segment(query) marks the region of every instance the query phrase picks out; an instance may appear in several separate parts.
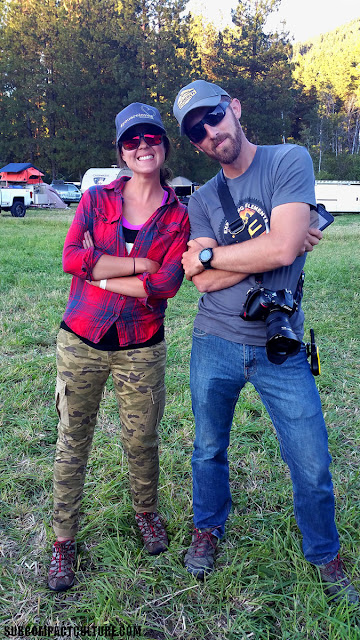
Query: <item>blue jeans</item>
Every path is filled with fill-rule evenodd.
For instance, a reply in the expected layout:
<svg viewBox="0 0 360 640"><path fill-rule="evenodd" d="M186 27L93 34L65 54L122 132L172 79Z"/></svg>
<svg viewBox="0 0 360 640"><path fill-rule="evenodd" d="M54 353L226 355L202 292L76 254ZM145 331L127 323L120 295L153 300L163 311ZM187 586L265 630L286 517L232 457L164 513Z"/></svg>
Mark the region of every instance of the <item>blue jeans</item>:
<svg viewBox="0 0 360 640"><path fill-rule="evenodd" d="M194 524L199 529L217 527L218 538L224 535L225 523L231 507L227 451L235 406L241 390L247 381L253 384L269 414L277 433L282 457L290 469L293 488L295 518L303 538L303 551L307 560L314 564L325 564L335 557L339 549L339 540L334 518L334 492L329 467L331 459L328 449L327 432L322 413L320 398L307 359L304 345L296 356L291 356L281 365L271 364L266 355L265 348L238 344L206 333L194 327L190 372L190 381L196 432L192 459Z"/></svg>

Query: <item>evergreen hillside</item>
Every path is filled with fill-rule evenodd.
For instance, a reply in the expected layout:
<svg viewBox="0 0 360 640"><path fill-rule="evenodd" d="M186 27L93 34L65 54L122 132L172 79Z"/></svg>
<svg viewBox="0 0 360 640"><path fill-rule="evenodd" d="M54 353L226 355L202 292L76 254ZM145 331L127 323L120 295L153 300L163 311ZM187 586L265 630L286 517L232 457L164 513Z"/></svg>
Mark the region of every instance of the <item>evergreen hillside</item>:
<svg viewBox="0 0 360 640"><path fill-rule="evenodd" d="M294 80L302 90L303 100L308 100L308 106L313 101L313 109L308 109L299 137L310 146L317 148L320 166L322 152L334 154L329 166L337 166L337 177L347 177L338 173L342 171L346 174L351 163L359 180L358 162L360 123L360 17L324 35L294 46L292 61L294 66L293 73ZM341 162L335 160L342 155Z"/></svg>

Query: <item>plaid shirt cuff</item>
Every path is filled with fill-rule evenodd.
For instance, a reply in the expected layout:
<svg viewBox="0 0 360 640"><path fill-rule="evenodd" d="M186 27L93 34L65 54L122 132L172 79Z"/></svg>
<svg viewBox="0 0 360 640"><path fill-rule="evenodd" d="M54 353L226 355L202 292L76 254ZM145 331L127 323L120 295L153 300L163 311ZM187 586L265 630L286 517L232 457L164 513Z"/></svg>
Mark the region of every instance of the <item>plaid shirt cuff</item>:
<svg viewBox="0 0 360 640"><path fill-rule="evenodd" d="M87 249L84 255L83 259L82 270L86 275L86 280L93 280L92 275L92 271L99 258L103 255L102 252L93 247Z"/></svg>

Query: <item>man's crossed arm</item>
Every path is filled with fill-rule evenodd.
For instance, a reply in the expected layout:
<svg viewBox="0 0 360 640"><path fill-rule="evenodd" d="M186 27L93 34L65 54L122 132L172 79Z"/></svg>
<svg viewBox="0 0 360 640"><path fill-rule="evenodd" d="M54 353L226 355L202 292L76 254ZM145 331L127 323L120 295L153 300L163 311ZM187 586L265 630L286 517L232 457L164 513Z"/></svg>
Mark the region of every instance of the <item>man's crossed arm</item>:
<svg viewBox="0 0 360 640"><path fill-rule="evenodd" d="M219 247L213 238L202 237L189 241L187 251L183 254L182 262L187 280L192 280L200 292L208 292L230 287L239 282L252 273L259 273L290 265L297 256L313 250L322 238L322 232L314 228L309 228L309 205L302 203L291 203L274 208L271 218L270 232L245 242L237 244ZM201 249L206 247L213 247L212 269L205 270L198 257Z"/></svg>

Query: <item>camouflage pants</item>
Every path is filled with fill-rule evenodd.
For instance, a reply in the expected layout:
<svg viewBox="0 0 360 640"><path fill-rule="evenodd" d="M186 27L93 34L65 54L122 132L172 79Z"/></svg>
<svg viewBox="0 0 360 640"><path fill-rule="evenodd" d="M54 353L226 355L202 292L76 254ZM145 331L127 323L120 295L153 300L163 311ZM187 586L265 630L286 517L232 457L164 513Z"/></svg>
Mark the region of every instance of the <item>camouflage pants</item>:
<svg viewBox="0 0 360 640"><path fill-rule="evenodd" d="M135 512L156 511L159 468L158 449L158 425L164 412L165 396L164 378L165 372L166 350L165 341L151 347L120 351L100 351L86 345L76 336L60 328L57 346L57 364L56 405L59 417L58 434L54 467L54 508L53 525L56 536L73 537L78 529L79 509L83 491L87 462L91 447L96 420L102 394L108 375L112 374L120 415L122 443L128 458L129 475L133 504Z"/></svg>

